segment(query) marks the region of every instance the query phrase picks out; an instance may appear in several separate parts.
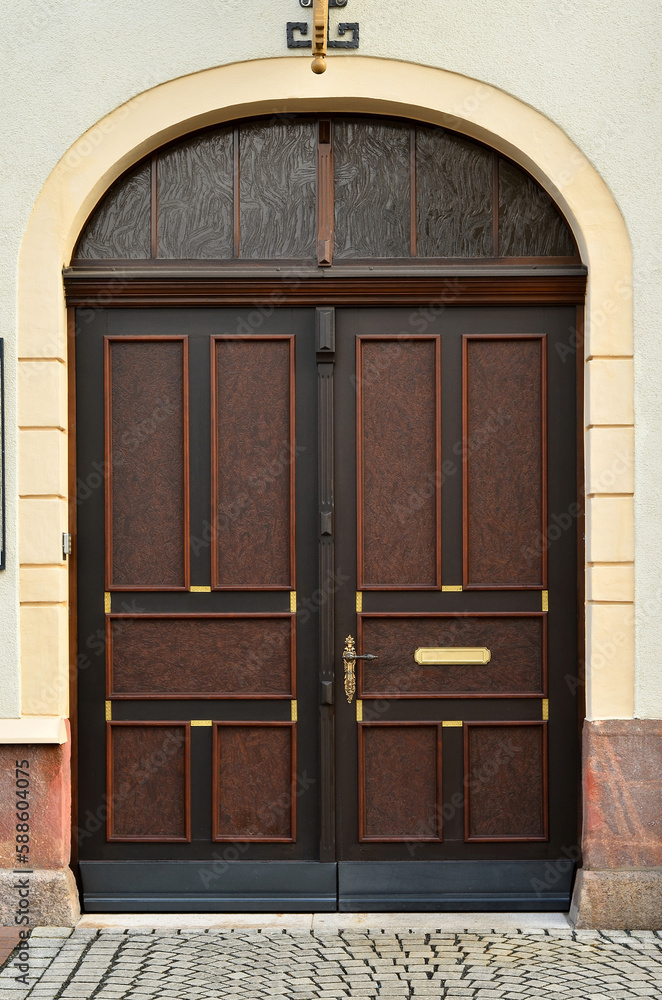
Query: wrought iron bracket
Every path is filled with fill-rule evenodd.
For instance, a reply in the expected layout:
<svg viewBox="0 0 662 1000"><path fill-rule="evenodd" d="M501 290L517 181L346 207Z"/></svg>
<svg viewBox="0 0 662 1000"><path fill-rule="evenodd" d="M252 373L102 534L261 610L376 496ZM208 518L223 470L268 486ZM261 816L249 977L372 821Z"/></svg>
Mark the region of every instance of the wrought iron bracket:
<svg viewBox="0 0 662 1000"><path fill-rule="evenodd" d="M342 22L337 25L338 38L330 37L330 25L327 29L327 47L330 48L359 49L359 22ZM286 28L287 32L287 49L302 48L312 48L312 39L308 37L309 27L307 22L287 22ZM343 8L347 6L348 0L329 0L329 9L336 8ZM305 9L313 9L313 0L299 0L300 6ZM344 38L349 34L350 38Z"/></svg>

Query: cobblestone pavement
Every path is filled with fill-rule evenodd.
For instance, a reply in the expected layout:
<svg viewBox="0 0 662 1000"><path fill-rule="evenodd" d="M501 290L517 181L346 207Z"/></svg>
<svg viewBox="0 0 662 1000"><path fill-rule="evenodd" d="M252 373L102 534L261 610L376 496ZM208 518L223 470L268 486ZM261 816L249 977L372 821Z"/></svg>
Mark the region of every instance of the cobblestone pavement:
<svg viewBox="0 0 662 1000"><path fill-rule="evenodd" d="M469 998L477 1000L523 1000L530 997L554 1000L648 997L662 998L662 932L516 931L505 933L340 930L336 931L266 930L172 930L68 928L37 928L30 937L28 986L17 981L19 956L16 952L0 975L0 1000L89 1000L162 1000L200 1000L235 997L292 1000L351 998Z"/></svg>

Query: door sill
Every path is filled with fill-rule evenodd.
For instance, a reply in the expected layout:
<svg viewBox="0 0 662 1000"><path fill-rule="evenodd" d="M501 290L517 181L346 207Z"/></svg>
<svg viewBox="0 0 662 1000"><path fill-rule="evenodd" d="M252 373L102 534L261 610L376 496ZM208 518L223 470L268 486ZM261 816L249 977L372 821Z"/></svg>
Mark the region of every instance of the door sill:
<svg viewBox="0 0 662 1000"><path fill-rule="evenodd" d="M453 912L436 913L433 919L430 913L382 913L378 915L373 912L335 913L286 913L267 912L259 914L234 913L230 914L188 913L178 912L145 914L128 912L102 914L90 913L82 916L76 926L83 928L129 929L133 928L168 929L201 929L215 931L248 930L265 931L272 930L333 932L342 929L357 928L400 932L421 930L452 934L463 931L507 934L511 933L553 930L568 930L570 925L566 913L484 912L477 913Z"/></svg>

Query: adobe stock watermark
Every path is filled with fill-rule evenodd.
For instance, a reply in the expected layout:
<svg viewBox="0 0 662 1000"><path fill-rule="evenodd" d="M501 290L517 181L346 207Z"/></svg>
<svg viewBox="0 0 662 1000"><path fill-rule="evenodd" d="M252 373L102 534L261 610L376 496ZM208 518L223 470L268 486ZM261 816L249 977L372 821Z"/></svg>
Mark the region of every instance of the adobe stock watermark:
<svg viewBox="0 0 662 1000"><path fill-rule="evenodd" d="M14 980L27 988L30 970L29 929L31 916L30 879L31 872L29 859L31 842L30 833L30 820L31 810L30 789L31 779L29 759L15 760L15 847L16 867L13 872L16 877L12 888L16 894L16 905L14 924L22 929L19 932L21 941L14 965L18 972Z"/></svg>

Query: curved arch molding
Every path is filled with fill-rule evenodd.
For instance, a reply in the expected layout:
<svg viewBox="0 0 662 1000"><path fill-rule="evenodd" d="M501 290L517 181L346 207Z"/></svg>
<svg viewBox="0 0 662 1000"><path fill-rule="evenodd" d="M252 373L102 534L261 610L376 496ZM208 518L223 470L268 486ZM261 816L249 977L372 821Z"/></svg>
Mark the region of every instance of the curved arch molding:
<svg viewBox="0 0 662 1000"><path fill-rule="evenodd" d="M446 71L398 61L362 57L336 60L325 75L312 78L307 60L287 58L230 64L168 82L142 93L107 116L76 141L49 176L34 207L23 241L19 261L19 409L28 415L18 436L22 477L30 486L20 499L20 533L27 542L21 553L21 621L23 636L48 636L48 658L40 641L24 641L22 656L22 715L67 717L68 623L65 570L59 548L60 533L67 527L67 368L66 315L61 270L68 263L79 232L97 201L123 171L154 149L193 130L239 117L311 111L370 112L411 118L446 126L485 142L526 168L560 205L572 227L589 274L585 348L587 476L587 714L590 719L631 718L634 712L632 439L633 419L631 252L624 221L605 183L583 154L558 126L524 103L484 83ZM31 723L25 718L25 742L30 742ZM39 407L21 405L39 397Z"/></svg>

